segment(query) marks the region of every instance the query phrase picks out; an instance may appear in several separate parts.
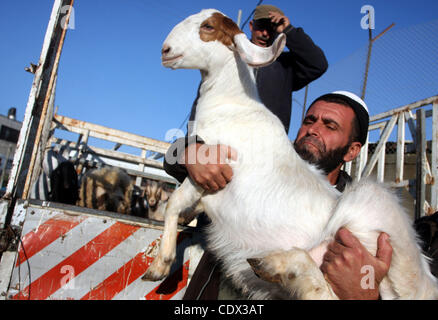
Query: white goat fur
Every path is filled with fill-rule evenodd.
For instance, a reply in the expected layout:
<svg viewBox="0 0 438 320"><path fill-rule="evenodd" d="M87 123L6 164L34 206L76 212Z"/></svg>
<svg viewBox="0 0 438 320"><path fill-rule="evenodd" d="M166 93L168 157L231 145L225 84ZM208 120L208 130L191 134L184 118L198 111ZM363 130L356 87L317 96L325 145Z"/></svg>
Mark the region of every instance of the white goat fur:
<svg viewBox="0 0 438 320"><path fill-rule="evenodd" d="M300 158L291 144L279 119L260 102L252 69L244 63L238 54L219 41L206 42L200 39L200 24L218 11L209 9L189 17L174 28L164 43L165 48L170 48L174 56L183 55L163 65L173 68L196 68L201 70L202 80L196 115L196 132L207 144L226 144L237 150L238 162L231 162L233 173L232 181L221 191L213 194L207 194L188 177L170 198L167 207L164 233L159 253L143 278L155 281L166 276L175 257L176 227L179 212L199 200L212 221L209 231L209 246L222 262L226 274L250 297L256 299L293 297L304 299L337 299L318 267L306 252L331 239L342 225L349 229L372 254L376 253L377 238L381 231L389 234L393 251L391 268L379 288L382 299L421 299L438 297L436 281L430 272L427 260L422 254L416 240L416 234L409 219L393 194L381 185L367 180L348 188L342 196L330 185L323 174ZM247 262L247 258L262 257L278 251L285 251L279 255L281 259L271 262L277 273L296 276L282 282L283 286L261 280L254 273Z"/></svg>

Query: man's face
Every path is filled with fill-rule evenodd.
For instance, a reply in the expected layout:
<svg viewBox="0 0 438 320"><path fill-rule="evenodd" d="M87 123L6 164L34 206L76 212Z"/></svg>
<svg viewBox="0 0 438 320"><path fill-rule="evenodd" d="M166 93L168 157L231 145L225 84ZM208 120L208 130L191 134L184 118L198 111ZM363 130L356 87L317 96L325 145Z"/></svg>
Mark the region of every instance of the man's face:
<svg viewBox="0 0 438 320"><path fill-rule="evenodd" d="M343 163L354 159L360 149L360 143L356 142L350 143L350 138L352 130L352 125L355 115L353 110L346 106L336 103L321 101L317 101L308 111L295 140L294 146L298 154L304 159L324 170L328 174Z"/></svg>
<svg viewBox="0 0 438 320"><path fill-rule="evenodd" d="M276 34L274 27L270 19L261 19L257 20L252 20L250 23L250 29L252 33L251 40L253 43L261 47L267 47L271 45L275 38Z"/></svg>

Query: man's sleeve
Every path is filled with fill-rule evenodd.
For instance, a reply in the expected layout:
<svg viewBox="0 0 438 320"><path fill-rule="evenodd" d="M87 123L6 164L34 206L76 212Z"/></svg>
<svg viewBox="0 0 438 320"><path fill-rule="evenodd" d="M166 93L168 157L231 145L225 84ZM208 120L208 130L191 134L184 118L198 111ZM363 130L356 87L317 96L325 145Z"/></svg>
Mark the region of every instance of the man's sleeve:
<svg viewBox="0 0 438 320"><path fill-rule="evenodd" d="M321 48L317 46L309 36L304 32L302 28L296 28L289 26L283 31L286 35L286 45L290 52L285 56L292 67L293 73L293 91L299 90L318 78L328 69L328 63L324 53Z"/></svg>
<svg viewBox="0 0 438 320"><path fill-rule="evenodd" d="M192 106L189 118L189 123L187 127L187 131L188 133L185 137L177 139L169 148L165 155L164 160L163 166L166 173L172 176L177 179L181 184L188 175L187 169L183 165L178 162L188 145L192 143L205 143L198 135L188 136L189 132L191 134L193 128L190 122L192 122L195 120L196 108L198 100L200 95L199 91L201 83L198 88L197 95L195 100Z"/></svg>
<svg viewBox="0 0 438 320"><path fill-rule="evenodd" d="M165 155L164 160L163 166L166 173L172 176L177 179L181 184L188 175L187 169L181 164L179 162L180 159L188 145L195 143L204 143L202 139L196 135L194 136L188 136L181 138L177 139L169 148Z"/></svg>

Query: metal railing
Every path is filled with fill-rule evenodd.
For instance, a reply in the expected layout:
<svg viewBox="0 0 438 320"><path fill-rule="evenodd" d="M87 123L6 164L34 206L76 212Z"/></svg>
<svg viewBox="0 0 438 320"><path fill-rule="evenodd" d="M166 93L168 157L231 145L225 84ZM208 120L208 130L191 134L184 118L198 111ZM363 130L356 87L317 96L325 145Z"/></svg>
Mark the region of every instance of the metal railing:
<svg viewBox="0 0 438 320"><path fill-rule="evenodd" d="M164 172L162 162L146 157L149 151L164 155L169 147L170 143L148 138L138 135L62 116L58 115L54 115L51 127L51 135L47 142L46 149L51 148L62 149L64 157L74 161L79 166L78 171L80 172L85 163L101 163L122 168L129 174L136 177L136 184L141 185L141 178L154 179L176 184L176 180ZM56 137L57 133L61 134L64 130L78 135L77 142L70 141L62 138ZM96 138L96 144L103 140L115 144L113 149L103 148L92 144L90 137ZM131 147L141 152L140 156L129 153L118 151L122 145Z"/></svg>
<svg viewBox="0 0 438 320"><path fill-rule="evenodd" d="M436 183L438 175L438 95L370 117L369 134L374 131L379 131L379 139L375 150L369 157L368 150L368 141L362 149L359 157L352 163L347 163L345 169L357 180L370 176L377 165L377 171L376 176L378 181L387 183L396 188L408 188L413 182L404 178L405 147L407 142L406 137L407 127L411 134L416 157L415 201L415 217L421 217L438 211L438 184ZM384 181L385 173L385 157L386 143L396 128L397 139L395 176L388 181ZM429 161L427 154L426 118L432 117L431 157ZM426 185L430 186L430 195L426 194ZM430 201L425 200L427 195Z"/></svg>

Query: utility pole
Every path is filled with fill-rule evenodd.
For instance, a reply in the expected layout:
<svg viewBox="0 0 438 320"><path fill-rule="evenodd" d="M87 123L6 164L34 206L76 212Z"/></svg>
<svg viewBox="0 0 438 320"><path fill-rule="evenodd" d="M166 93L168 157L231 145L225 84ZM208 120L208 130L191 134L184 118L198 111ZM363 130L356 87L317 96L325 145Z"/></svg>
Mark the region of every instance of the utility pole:
<svg viewBox="0 0 438 320"><path fill-rule="evenodd" d="M372 34L371 23L369 26L368 33L369 31L369 36L368 51L366 65L364 78L361 97L363 101L365 98L367 84L369 71L371 55L372 53L372 49L374 42L390 29L396 24L393 23L383 31L377 36L373 39ZM369 18L372 18L370 17L370 13L369 12Z"/></svg>
<svg viewBox="0 0 438 320"><path fill-rule="evenodd" d="M240 28L241 21L242 15L242 11L240 8L238 12L237 24L239 27Z"/></svg>
<svg viewBox="0 0 438 320"><path fill-rule="evenodd" d="M309 85L308 84L305 88L305 93L303 106L301 107L303 107L302 112L302 122L304 119L306 107L307 102L308 94Z"/></svg>

